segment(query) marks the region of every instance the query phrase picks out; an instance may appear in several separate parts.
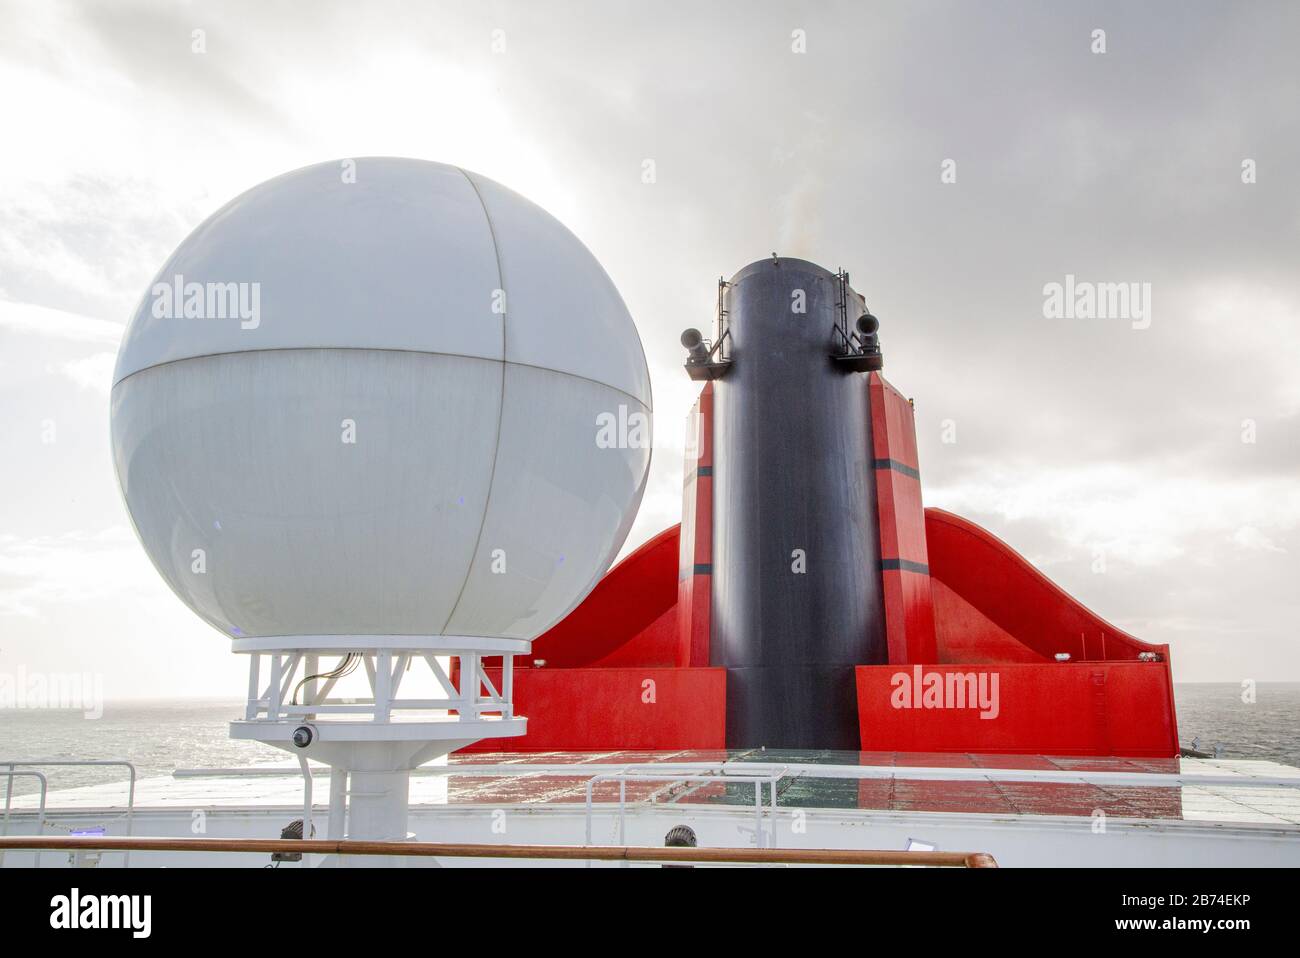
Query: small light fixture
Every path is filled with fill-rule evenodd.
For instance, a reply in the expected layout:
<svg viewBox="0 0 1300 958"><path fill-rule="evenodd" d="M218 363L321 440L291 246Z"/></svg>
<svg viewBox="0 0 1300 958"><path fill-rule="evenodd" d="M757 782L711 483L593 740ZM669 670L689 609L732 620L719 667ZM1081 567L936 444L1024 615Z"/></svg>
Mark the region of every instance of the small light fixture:
<svg viewBox="0 0 1300 958"><path fill-rule="evenodd" d="M1067 662L1071 660L1071 653L1060 652L1055 654L1055 660L1059 662Z"/></svg>
<svg viewBox="0 0 1300 958"><path fill-rule="evenodd" d="M709 358L710 350L699 330L694 328L687 328L680 336L681 345L688 351L688 362L698 364L706 363Z"/></svg>
<svg viewBox="0 0 1300 958"><path fill-rule="evenodd" d="M857 320L856 326L864 348L868 350L878 350L878 333L880 324L878 318L866 310Z"/></svg>

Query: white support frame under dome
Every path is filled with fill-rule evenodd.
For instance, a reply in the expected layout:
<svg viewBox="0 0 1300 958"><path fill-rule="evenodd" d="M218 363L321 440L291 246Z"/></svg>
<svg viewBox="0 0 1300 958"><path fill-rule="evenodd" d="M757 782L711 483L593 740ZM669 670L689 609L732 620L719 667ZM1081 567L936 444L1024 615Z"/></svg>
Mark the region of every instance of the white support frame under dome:
<svg viewBox="0 0 1300 958"><path fill-rule="evenodd" d="M515 715L513 655L528 652L531 642L483 637L339 636L280 636L235 640L234 651L248 655L248 696L243 721L230 728L238 737L274 741L285 739L298 724L312 724L336 740L412 740L432 734L432 738L516 736L525 732L527 720ZM360 654L370 695L331 695L342 676L314 677L338 668L321 668L321 659ZM441 698L400 698L404 676L415 666L427 668L443 694ZM500 689L486 672L484 658L502 658ZM459 685L450 678L459 666ZM303 690L295 704L294 693L300 684Z"/></svg>
<svg viewBox="0 0 1300 958"><path fill-rule="evenodd" d="M248 694L244 719L231 722L231 738L259 741L296 754L304 776L304 834L310 833L312 780L308 759L331 766L329 835L367 840L400 841L411 838L406 826L411 769L483 739L525 735L528 720L513 713L513 655L530 652L529 641L489 637L349 636L281 636L237 639L233 650L250 656ZM351 654L364 664L370 695L362 697L332 695L341 679L352 673L338 669ZM443 696L432 698L401 698L400 694L407 672L418 665L429 670ZM484 657L502 657L502 676L499 689L484 668ZM444 659L458 662L459 682L452 682L450 661L444 667ZM347 864L381 865L393 862L360 858ZM339 664L322 669L321 659L337 658Z"/></svg>
<svg viewBox="0 0 1300 958"><path fill-rule="evenodd" d="M484 666L483 651L444 651L442 656L459 662L459 688L433 652L384 649L360 653L372 695L365 697L329 697L340 677L319 679L321 653L313 651L263 651L251 652L245 720L249 722L317 721L336 717L379 723L392 721L394 712L454 711L461 720L479 720L486 714L496 714L504 721L513 720L513 653L502 653L501 689L496 687ZM426 665L446 697L429 699L399 698L399 693L404 676L416 662ZM302 684L301 704L294 704L293 691ZM442 722L455 719L450 716L428 716ZM350 653L336 652L326 654L344 656Z"/></svg>

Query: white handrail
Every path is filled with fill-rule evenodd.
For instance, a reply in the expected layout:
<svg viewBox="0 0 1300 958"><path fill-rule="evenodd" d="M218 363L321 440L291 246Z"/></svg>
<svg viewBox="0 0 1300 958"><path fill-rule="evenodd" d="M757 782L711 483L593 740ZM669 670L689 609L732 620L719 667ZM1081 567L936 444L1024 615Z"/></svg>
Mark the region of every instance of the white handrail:
<svg viewBox="0 0 1300 958"><path fill-rule="evenodd" d="M657 781L665 783L665 787L693 782L702 784L718 782L739 783L752 783L755 787L755 843L758 848L764 848L762 791L764 783L771 786L771 812L768 839L771 847L776 848L777 783L787 774L783 767L764 774L729 773L716 766L697 773L676 771L658 764L625 765L620 771L594 775L588 778L585 789L585 835L588 846L592 843L593 793L595 784L602 781L615 781L619 782L618 825L618 842L625 846L626 784L630 781L636 782Z"/></svg>
<svg viewBox="0 0 1300 958"><path fill-rule="evenodd" d="M8 768L11 772L17 768L64 767L125 767L129 772L128 800L126 814L126 836L132 836L135 792L138 775L135 765L125 760L98 759L82 760L57 759L13 760L0 760L0 768ZM130 854L129 850L124 852L124 867L129 866ZM41 810L41 821L44 822L44 789ZM6 824L10 800L8 796L6 802ZM9 796L12 792L12 775L9 780ZM42 782L45 777L41 774Z"/></svg>
<svg viewBox="0 0 1300 958"><path fill-rule="evenodd" d="M787 776L860 780L979 781L1030 783L1122 785L1153 787L1199 786L1300 788L1300 769L1294 777L1186 773L1104 772L1081 770L1043 770L1021 769L838 765L801 763L782 764L747 762L705 763L663 763L648 763L646 767L670 773L705 773L727 769L744 769L758 775L780 768ZM585 777L591 774L618 773L629 766L622 764L586 763L537 763L516 762L491 764L459 763L423 766L413 770L412 775L487 777L552 776ZM297 766L241 768L175 769L173 777L279 777L300 775Z"/></svg>
<svg viewBox="0 0 1300 958"><path fill-rule="evenodd" d="M27 776L37 778L40 788L40 799L38 809L37 835L43 835L45 822L48 788L47 778L41 771L15 770L15 763L11 763L7 765L7 771L0 770L0 774L7 774L7 784L5 810L3 822L3 830L0 835L8 835L13 786L14 779L19 776ZM35 853L34 867L40 868L40 850ZM0 849L0 865L3 861L4 853Z"/></svg>

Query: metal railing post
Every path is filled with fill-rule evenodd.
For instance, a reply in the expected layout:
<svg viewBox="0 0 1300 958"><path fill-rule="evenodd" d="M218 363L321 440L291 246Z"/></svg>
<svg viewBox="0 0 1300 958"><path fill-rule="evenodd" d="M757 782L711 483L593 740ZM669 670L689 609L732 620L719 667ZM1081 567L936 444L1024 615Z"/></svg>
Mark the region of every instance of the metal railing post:
<svg viewBox="0 0 1300 958"><path fill-rule="evenodd" d="M38 779L40 794L37 823L37 836L43 835L47 808L48 783L47 778L44 774L38 771L16 770L16 766L24 763L7 763L7 771L0 773L8 776L6 808L2 835L8 836L10 803L14 778L18 776L28 776ZM41 856L39 849L34 856L34 867L40 868ZM0 864L3 864L4 852L0 847Z"/></svg>
<svg viewBox="0 0 1300 958"><path fill-rule="evenodd" d="M304 797L302 827L302 836L305 840L313 838L312 821L313 778L305 755L298 754L298 758L304 781ZM309 868L309 856L304 853L301 859L301 868Z"/></svg>
<svg viewBox="0 0 1300 958"><path fill-rule="evenodd" d="M131 836L133 832L133 820L135 793L138 773L134 764L125 760L98 760L43 759L36 760L0 762L0 766L7 768L9 777L3 830L7 833L12 796L13 776L21 774L37 777L41 783L41 801L39 809L39 827L43 830L45 820L48 779L42 772L15 772L18 767L36 768L45 767L122 767L127 769L129 774L128 801L124 816L126 821L126 836ZM129 867L130 849L124 851L123 867ZM39 855L36 862L39 868ZM0 852L0 861L4 856Z"/></svg>

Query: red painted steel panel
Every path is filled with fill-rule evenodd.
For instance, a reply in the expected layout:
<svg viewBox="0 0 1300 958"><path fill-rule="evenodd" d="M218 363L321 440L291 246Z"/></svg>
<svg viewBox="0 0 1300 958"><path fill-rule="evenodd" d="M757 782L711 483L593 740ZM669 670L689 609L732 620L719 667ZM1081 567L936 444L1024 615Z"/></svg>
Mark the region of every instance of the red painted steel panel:
<svg viewBox="0 0 1300 958"><path fill-rule="evenodd" d="M871 386L887 399L882 408L886 429L884 435L888 441L883 447L878 436L876 441L879 458L887 456L914 469L919 469L919 454L915 435L914 412L911 402L878 373L871 373L870 378ZM877 422L873 414L873 425Z"/></svg>
<svg viewBox="0 0 1300 958"><path fill-rule="evenodd" d="M675 604L659 616L653 623L607 654L590 662L589 666L594 668L643 667L650 666L668 668L676 667L679 649L678 636L678 612Z"/></svg>
<svg viewBox="0 0 1300 958"><path fill-rule="evenodd" d="M675 650L662 648L662 633L657 631L657 624L663 615L674 608L677 598L678 526L672 526L644 543L608 572L585 599L566 617L534 641L532 656L516 656L516 669L529 669L533 659L544 659L550 669L588 666L610 658L621 648L650 630L654 633L639 644L651 658L638 664L675 665Z"/></svg>
<svg viewBox="0 0 1300 958"><path fill-rule="evenodd" d="M710 660L713 515L713 382L707 382L688 418L686 455L684 459L683 515L678 568L678 643L677 665L705 668Z"/></svg>
<svg viewBox="0 0 1300 958"><path fill-rule="evenodd" d="M877 470L877 481L878 489L886 485L890 491L892 508L895 514L895 545L897 557L906 559L928 566L928 547L925 532L924 511L920 481L891 470L888 483L881 482L884 470Z"/></svg>
<svg viewBox="0 0 1300 958"><path fill-rule="evenodd" d="M919 475L913 411L910 402L876 372L868 380L872 425L877 507L879 523L885 613L890 663L933 661L937 658L933 604L930 591L927 544ZM892 561L900 568L887 568Z"/></svg>
<svg viewBox="0 0 1300 958"><path fill-rule="evenodd" d="M938 663L976 664L983 663L1044 663L1052 660L1031 649L1000 628L940 580L932 578L931 583L935 619Z"/></svg>
<svg viewBox="0 0 1300 958"><path fill-rule="evenodd" d="M861 666L856 670L861 743L863 750L914 752L988 752L1075 755L1173 757L1178 754L1177 729L1171 705L1172 688L1167 662L1133 662L1018 664L973 666ZM933 681L941 681L944 694L926 699L924 691ZM955 693L970 689L973 676L976 700L962 703Z"/></svg>
<svg viewBox="0 0 1300 958"><path fill-rule="evenodd" d="M725 670L720 668L604 668L556 669L548 668L516 672L514 687L515 712L528 718L528 732L524 737L483 740L470 747L467 751L567 751L719 749L725 746ZM500 688L500 669L488 669L492 681Z"/></svg>
<svg viewBox="0 0 1300 958"><path fill-rule="evenodd" d="M898 577L903 610L904 629L906 633L909 661L933 661L937 660L935 622L930 577L923 573L890 570L882 574Z"/></svg>
<svg viewBox="0 0 1300 958"><path fill-rule="evenodd" d="M925 509L931 578L943 583L996 626L1049 661L1058 653L1070 653L1075 660L1132 660L1143 652L1154 652L1167 660L1169 647L1147 644L1101 619L1056 585L1004 542L972 522L942 510Z"/></svg>

